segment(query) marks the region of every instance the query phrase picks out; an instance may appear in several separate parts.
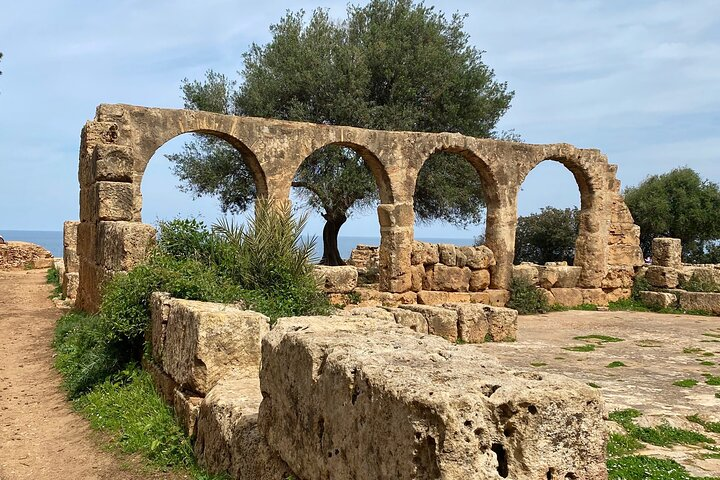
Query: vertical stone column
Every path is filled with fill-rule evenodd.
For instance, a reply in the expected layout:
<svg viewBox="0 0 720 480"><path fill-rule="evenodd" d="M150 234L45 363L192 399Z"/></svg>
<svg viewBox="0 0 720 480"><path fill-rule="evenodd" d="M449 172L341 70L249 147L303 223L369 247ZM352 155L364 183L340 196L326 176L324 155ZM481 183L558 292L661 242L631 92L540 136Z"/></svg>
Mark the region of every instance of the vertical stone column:
<svg viewBox="0 0 720 480"><path fill-rule="evenodd" d="M151 242L154 238L154 228L139 223L141 202L135 193L139 191L140 177L136 175L132 148L119 143L117 123L92 121L85 125L81 137L79 174L80 186L80 213L81 221L77 228L77 239L79 262L79 285L76 305L81 309L92 312L98 310L101 300L100 295L103 284L117 272L128 270L144 257Z"/></svg>
<svg viewBox="0 0 720 480"><path fill-rule="evenodd" d="M411 255L414 236L414 212L412 203L397 203L393 204L381 204L378 208L378 214L380 225L381 239L379 253L379 291L398 293L408 292L411 288Z"/></svg>
<svg viewBox="0 0 720 480"><path fill-rule="evenodd" d="M488 202L485 241L486 246L492 250L496 260L496 264L490 267L491 275L491 289L509 289L512 278L512 272L515 253L515 240L518 214L517 209L517 192L496 203Z"/></svg>
<svg viewBox="0 0 720 480"><path fill-rule="evenodd" d="M577 286L581 288L600 288L608 270L607 263L609 235L609 206L607 201L608 197L606 190L601 190L588 193L587 203L583 198L583 207L580 213L580 227L576 245L574 265L582 267L580 278Z"/></svg>
<svg viewBox="0 0 720 480"><path fill-rule="evenodd" d="M63 227L63 259L65 270L62 280L62 292L65 298L72 300L76 298L78 290L79 278L80 262L77 250L77 245L78 241L77 236L79 221L65 221Z"/></svg>

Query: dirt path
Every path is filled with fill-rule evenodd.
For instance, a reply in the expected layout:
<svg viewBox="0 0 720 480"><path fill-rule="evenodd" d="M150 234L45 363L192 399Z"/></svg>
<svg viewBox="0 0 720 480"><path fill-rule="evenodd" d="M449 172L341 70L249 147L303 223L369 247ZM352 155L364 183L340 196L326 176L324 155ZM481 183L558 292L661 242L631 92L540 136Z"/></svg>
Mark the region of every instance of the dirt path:
<svg viewBox="0 0 720 480"><path fill-rule="evenodd" d="M45 480L72 479L83 480L102 479L137 480L151 478L178 478L174 476L131 472L138 469L137 462L130 459L120 459L111 453L101 450L92 438L93 434L86 421L73 412L60 387L60 377L52 367L53 353L50 346L55 322L61 313L48 298L52 288L45 283L45 271L40 270L0 272L0 383L0 480L19 480L24 479Z"/></svg>

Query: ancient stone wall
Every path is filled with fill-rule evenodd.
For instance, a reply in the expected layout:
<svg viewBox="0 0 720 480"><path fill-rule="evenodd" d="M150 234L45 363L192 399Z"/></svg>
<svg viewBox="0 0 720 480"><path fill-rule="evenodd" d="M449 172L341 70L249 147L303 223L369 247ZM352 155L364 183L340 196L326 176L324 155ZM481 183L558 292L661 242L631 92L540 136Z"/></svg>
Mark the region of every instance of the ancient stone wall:
<svg viewBox="0 0 720 480"><path fill-rule="evenodd" d="M174 299L160 292L151 297L151 356L144 363L162 397L174 408L185 429L194 437L197 460L212 473L228 473L232 478L246 480L284 480L291 476L308 480L366 478L386 479L485 478L605 478L605 410L599 392L582 384L556 375L508 370L470 345L456 345L457 340L472 342L512 340L516 334L517 311L480 305L410 306L395 309L366 308L328 317L300 317L281 319L271 332L267 316L228 305Z"/></svg>
<svg viewBox="0 0 720 480"><path fill-rule="evenodd" d="M413 291L413 267L412 260L414 218L413 198L417 176L424 162L435 152L444 151L460 155L472 164L482 180L487 206L486 245L494 253L496 264L490 267L490 288L496 290L507 289L511 280L517 213L517 195L522 182L533 168L545 160L559 161L573 173L581 194L581 224L577 243L575 264L582 268L579 283L582 288L601 289L612 265L624 266L635 253L632 220L620 197L616 170L598 150L579 149L567 144L535 145L476 138L450 133L396 132L222 115L196 111L159 109L122 105L99 105L94 120L86 123L81 136L79 175L80 185L80 224L78 228L78 252L80 260L79 308L95 310L99 303L99 291L104 281L116 272L129 268L141 258L154 234L151 228L141 224L141 184L144 171L154 152L167 141L181 134L194 132L214 135L227 141L240 151L255 181L259 195L288 202L293 177L303 160L316 150L327 145L341 145L355 150L362 156L376 180L380 201L378 215L381 237L378 266L380 291L401 294ZM110 243L100 241L102 237L111 237Z"/></svg>
<svg viewBox="0 0 720 480"><path fill-rule="evenodd" d="M8 241L5 243L0 243L0 270L33 269L49 268L53 266L53 258L51 252L40 246L29 242L13 241Z"/></svg>
<svg viewBox="0 0 720 480"><path fill-rule="evenodd" d="M76 299L79 283L80 260L77 251L77 232L80 221L65 221L63 227L63 255L64 271L61 278L62 282L62 293L65 298L72 301Z"/></svg>

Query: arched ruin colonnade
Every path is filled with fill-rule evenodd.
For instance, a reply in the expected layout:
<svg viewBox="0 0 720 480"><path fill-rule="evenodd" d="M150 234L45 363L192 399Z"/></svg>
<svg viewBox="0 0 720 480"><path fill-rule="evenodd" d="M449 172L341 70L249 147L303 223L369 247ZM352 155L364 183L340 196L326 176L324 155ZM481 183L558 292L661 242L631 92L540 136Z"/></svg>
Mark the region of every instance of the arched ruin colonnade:
<svg viewBox="0 0 720 480"><path fill-rule="evenodd" d="M78 254L80 258L80 282L77 301L80 308L95 310L99 302L99 289L105 279L119 271L126 271L139 260L154 230L141 222L141 181L149 160L157 149L170 139L188 132L211 134L227 141L241 151L253 175L259 194L274 199L289 200L292 179L303 160L314 151L326 145L343 145L354 149L362 155L374 176L380 193L378 215L381 228L380 265L380 290L399 293L411 288L411 248L414 237L413 195L418 171L432 153L442 150L460 154L472 163L482 179L487 206L486 245L494 252L497 262L491 273L492 288L507 288L511 280L517 215L517 195L521 184L531 170L542 161L555 160L566 166L575 176L581 195L581 224L574 265L583 267L579 287L600 288L611 266L637 263L637 245L625 245L622 239L636 228L620 195L615 166L598 150L576 148L567 144L534 145L469 137L458 134L379 131L356 128L223 115L204 112L103 104L98 107L95 119L85 125L81 137L79 176L80 184L80 224L78 228Z"/></svg>

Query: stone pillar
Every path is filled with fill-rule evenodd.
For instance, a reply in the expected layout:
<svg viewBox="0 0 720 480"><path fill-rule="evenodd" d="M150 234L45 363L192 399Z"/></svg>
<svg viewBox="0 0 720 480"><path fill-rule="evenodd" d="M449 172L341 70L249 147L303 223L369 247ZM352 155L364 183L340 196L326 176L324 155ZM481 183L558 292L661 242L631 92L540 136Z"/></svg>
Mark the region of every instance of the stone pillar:
<svg viewBox="0 0 720 480"><path fill-rule="evenodd" d="M63 227L63 259L65 270L62 280L62 291L65 298L73 300L76 298L78 289L80 263L77 251L78 237L77 239L78 225L81 223L77 221L65 221Z"/></svg>
<svg viewBox="0 0 720 480"><path fill-rule="evenodd" d="M574 266L582 266L578 287L583 288L600 288L607 272L607 268L609 213L606 203L606 191L590 192L588 201L583 203L583 207L580 213L580 229L576 243Z"/></svg>
<svg viewBox="0 0 720 480"><path fill-rule="evenodd" d="M381 204L378 208L378 214L380 225L381 239L379 253L379 291L398 293L408 292L411 288L411 255L414 238L414 212L412 203L398 203L394 204Z"/></svg>
<svg viewBox="0 0 720 480"><path fill-rule="evenodd" d="M518 215L517 210L516 196L512 196L513 200L494 205L488 202L485 238L485 243L495 256L496 264L490 267L491 275L491 289L508 289L512 279L512 272L515 253L515 239Z"/></svg>
<svg viewBox="0 0 720 480"><path fill-rule="evenodd" d="M681 260L682 247L681 240L674 238L654 238L652 242L652 260L654 266L668 267L677 269L682 266L682 258Z"/></svg>

